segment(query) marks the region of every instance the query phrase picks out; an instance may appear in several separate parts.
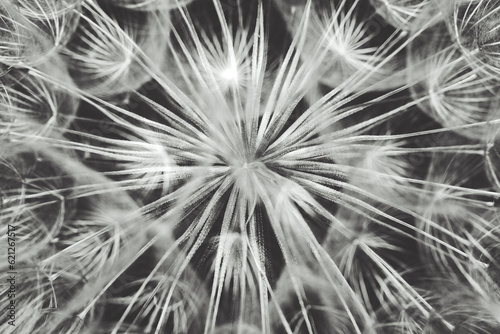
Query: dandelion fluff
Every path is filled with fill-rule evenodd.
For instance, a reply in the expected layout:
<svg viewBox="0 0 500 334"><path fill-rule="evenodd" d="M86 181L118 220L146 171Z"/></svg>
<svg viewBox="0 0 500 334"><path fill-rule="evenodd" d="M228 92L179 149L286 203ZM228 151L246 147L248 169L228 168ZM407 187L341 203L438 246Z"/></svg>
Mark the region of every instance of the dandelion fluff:
<svg viewBox="0 0 500 334"><path fill-rule="evenodd" d="M319 277L315 273L304 271L301 273L287 272L285 271L277 284L275 292L275 297L277 305L281 308L281 317L273 311L273 324L275 333L286 333L289 331L296 333L313 333L320 330L325 333L334 334L356 332L348 313L344 311L342 304L346 302L346 296L341 296L337 295L338 291L332 291L328 283ZM349 305L350 311L355 312L353 305Z"/></svg>
<svg viewBox="0 0 500 334"><path fill-rule="evenodd" d="M426 7L432 5L430 0L370 0L370 2L375 8L378 14L382 16L386 21L395 27L410 30L414 19L418 17L420 13L426 10Z"/></svg>
<svg viewBox="0 0 500 334"><path fill-rule="evenodd" d="M82 284L81 278L68 275L64 275L57 278L52 277L50 268L41 269L34 266L24 265L17 265L16 284L16 327L4 322L0 326L3 333L29 333L38 334L47 333L52 313L63 305L71 298L73 294ZM75 319L75 317L68 317L63 325L50 333L56 333L77 334L84 327L80 319ZM0 301L8 304L9 300L7 294L7 290L0 295ZM6 281L9 277L7 271L3 271L2 278ZM94 313L88 320L97 319Z"/></svg>
<svg viewBox="0 0 500 334"><path fill-rule="evenodd" d="M375 22L372 12L357 1L350 3L345 0L337 2L314 2L311 21L307 28L308 37L302 56L304 62L315 61L313 55L308 53L319 48L326 54L321 64L322 71L321 82L330 87L342 86L351 91L357 91L365 89L374 90L382 90L396 87L404 83L401 70L404 63L404 57L391 53L392 49L399 38L397 32L384 35L385 31L381 31L379 24ZM293 14L285 14L290 31L297 34L302 10L293 10ZM388 77L392 78L391 82L382 80ZM291 5L282 5L286 10Z"/></svg>
<svg viewBox="0 0 500 334"><path fill-rule="evenodd" d="M484 73L488 76L497 77L500 72L500 2L491 0L467 1L456 0L451 2L447 22L450 32L471 65Z"/></svg>
<svg viewBox="0 0 500 334"><path fill-rule="evenodd" d="M142 11L151 11L165 9L172 9L182 6L187 5L194 0L106 0L112 3L117 6L133 10Z"/></svg>
<svg viewBox="0 0 500 334"><path fill-rule="evenodd" d="M460 51L453 43L442 24L438 24L428 31L422 34L411 43L408 55L408 65L409 81L419 81L410 88L415 99L428 97L418 104L423 111L427 113L444 126L452 128L463 125L472 125L497 118L497 109L500 104L499 93L500 86L496 80L470 66ZM461 129L460 133L474 139L481 139L486 137L488 128L480 125Z"/></svg>
<svg viewBox="0 0 500 334"><path fill-rule="evenodd" d="M32 1L22 0L9 0L13 3L19 8L20 12L29 17L40 19L47 19L54 18L58 16L64 15L73 10L77 10L81 4L82 0L36 0Z"/></svg>
<svg viewBox="0 0 500 334"><path fill-rule="evenodd" d="M7 245L7 232L8 224L16 229L17 252L18 251L17 261L31 261L51 252L51 246L54 242L65 220L71 217L75 209L75 201L69 199L75 182L73 176L55 160L41 152L23 148L2 156L1 170L3 201L2 209L1 227L4 232L1 239ZM6 252L3 259L7 263Z"/></svg>
<svg viewBox="0 0 500 334"><path fill-rule="evenodd" d="M72 126L62 134L37 136L38 142L51 147L50 156L78 178L71 187L71 198L79 201L75 214L63 221L43 258L35 262L55 280L70 277L77 285L39 328L47 333L92 331L92 313L102 314L94 330L99 333L245 333L377 333L387 329L397 333L450 332L477 327L496 329L495 319L458 312L451 316L436 280L456 282L493 307L496 299L486 297L498 286L492 278L495 249L495 212L498 195L481 173L485 146L466 137L456 143L447 140L455 131L497 124L486 117L444 127L416 109L431 99L427 93L409 91L431 73L418 72L423 57L410 67L415 76L409 79L403 70L406 52L417 53L415 46L408 48L427 29L438 31L433 19L408 32L388 27L380 37L367 28L372 14L359 9L369 1L271 3L267 1L196 1L171 11L137 10L107 2L86 0L74 39L65 52L79 87L67 90L85 102ZM157 14L169 18L164 24L171 38L157 40L170 51L157 62L137 36L153 26L145 19ZM45 71L30 67L27 74L60 87L65 86ZM275 5L283 11L290 35L274 29ZM126 72L135 66L142 78L128 85ZM466 159L450 167L449 153ZM117 103L114 96L125 92L130 98ZM338 44L329 50L328 37ZM91 129L77 127L88 120ZM80 160L66 158L76 151ZM449 69L447 59L438 69ZM313 89L318 96L306 98ZM400 116L404 124L391 121ZM152 30L162 33L161 24ZM147 79L153 82L138 89Z"/></svg>
<svg viewBox="0 0 500 334"><path fill-rule="evenodd" d="M261 330L257 327L249 324L241 323L234 323L230 324L222 325L215 329L214 334L230 334L234 333L243 334L262 334Z"/></svg>
<svg viewBox="0 0 500 334"><path fill-rule="evenodd" d="M16 66L23 63L30 64L38 63L44 57L48 41L45 37L40 35L36 28L32 27L28 19L22 15L14 5L8 2L1 2L0 7L0 62L8 66Z"/></svg>
<svg viewBox="0 0 500 334"><path fill-rule="evenodd" d="M500 190L500 166L499 137L499 131L496 125L488 125L488 133L485 139L484 144L484 166L488 177L491 183L495 189Z"/></svg>
<svg viewBox="0 0 500 334"><path fill-rule="evenodd" d="M59 50L67 43L78 24L82 0L37 0L33 1L21 0L15 0L14 2L21 14L29 21L32 26L37 28L39 32L53 43L53 49Z"/></svg>
<svg viewBox="0 0 500 334"><path fill-rule="evenodd" d="M137 89L151 78L144 69L145 64L154 66L155 60L163 59L168 37L169 20L168 11L148 12L140 13L124 9L102 7L93 1L89 1L84 3L79 25L72 39L63 52L67 58L72 76L79 87L89 93L101 97L109 97Z"/></svg>
<svg viewBox="0 0 500 334"><path fill-rule="evenodd" d="M422 219L416 223L420 230L426 231L453 247L446 249L424 236L421 250L424 260L432 265L429 269L438 271L441 275L458 280L462 279L466 281L481 293L482 288L473 278L473 272L486 276L484 264L480 263L478 256L482 254L487 257L488 253L480 246L479 240L483 234L491 229L489 220L480 214L490 210L487 203L475 200L474 191L467 188L467 185L477 179L477 175L481 172L480 163L481 157L438 155L431 165L427 180L432 182L427 185L426 193L422 197ZM436 223L440 226L439 230L429 225L430 220ZM447 184L455 187L446 187Z"/></svg>
<svg viewBox="0 0 500 334"><path fill-rule="evenodd" d="M79 99L67 93L68 92L37 78L13 70L0 79L4 85L0 93L0 104L2 108L2 115L0 119L0 134L11 140L32 140L38 137L45 137L62 132L70 125L74 118L79 104ZM68 75L61 67L54 69L54 64L48 63L44 66L46 71L51 71L51 75L71 86L72 82Z"/></svg>

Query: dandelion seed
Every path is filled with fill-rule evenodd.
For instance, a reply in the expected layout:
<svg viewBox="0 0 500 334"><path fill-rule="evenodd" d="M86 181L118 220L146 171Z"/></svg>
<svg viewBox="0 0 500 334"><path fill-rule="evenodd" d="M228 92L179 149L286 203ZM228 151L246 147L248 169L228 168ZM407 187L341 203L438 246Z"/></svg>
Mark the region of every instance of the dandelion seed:
<svg viewBox="0 0 500 334"><path fill-rule="evenodd" d="M418 307L411 303L405 303L403 302L394 309L387 313L387 315L391 320L382 322L377 329L377 333L409 334L428 333L450 333L451 329L442 324L442 319L437 312L428 316L422 316L422 314L418 312ZM433 293L422 288L420 292L425 297L426 301L432 304L436 303L439 298L431 294Z"/></svg>
<svg viewBox="0 0 500 334"><path fill-rule="evenodd" d="M410 88L415 99L425 96L429 98L420 103L421 108L445 127L451 128L463 125L470 125L496 119L497 115L496 110L499 104L498 94L500 86L494 79L470 67L460 52L452 43L443 26L439 25L421 35L411 43L408 61L409 65L409 80L422 80ZM488 129L485 125L458 130L462 134L474 139L485 139Z"/></svg>
<svg viewBox="0 0 500 334"><path fill-rule="evenodd" d="M36 0L32 1L20 0L12 0L13 3L19 8L20 12L30 17L41 19L48 19L63 15L74 9L78 9L82 1L83 0L64 0L60 1L50 0Z"/></svg>
<svg viewBox="0 0 500 334"><path fill-rule="evenodd" d="M116 13L108 13L94 1L86 1L83 5L83 9L78 27L72 39L63 52L67 57L73 79L84 90L96 96L107 97L131 91L138 88L151 78L144 69L144 53L148 58L153 65L155 59L163 59L168 37L168 28L169 24L168 11L164 11L152 13L138 13L122 9L119 17Z"/></svg>
<svg viewBox="0 0 500 334"><path fill-rule="evenodd" d="M392 198L396 201L407 193L404 189L410 187L410 185L407 178L411 176L412 167L405 155L404 142L382 142L368 145L359 144L349 148L348 144L345 149L353 152L352 155L356 156L354 164L354 169L351 173L351 183L367 190L383 198Z"/></svg>
<svg viewBox="0 0 500 334"><path fill-rule="evenodd" d="M162 144L162 138L145 137L141 138L139 133L131 135L126 133L122 133L124 139L119 139L103 138L95 136L88 136L88 140L94 142L95 144L82 145L76 149L89 153L87 158L100 163L111 163L116 164L116 169L106 171L105 175L119 180L121 184L129 189L136 189L141 191L141 198L146 198L152 192L161 189L161 194L166 195L171 185L175 183L179 178L179 171L173 158Z"/></svg>
<svg viewBox="0 0 500 334"><path fill-rule="evenodd" d="M62 227L58 235L59 240L55 245L58 249L57 254L51 257L46 259L42 262L45 266L49 266L53 263L60 267L65 271L75 273L82 276L87 280L97 277L99 272L104 268L114 262L118 256L120 249L127 240L125 235L126 225L122 223L124 216L133 214L133 205L128 211L118 208L114 208L115 204L108 198L102 196L93 196L87 199L88 203L84 203L80 200L79 207L84 207L88 206L88 212L83 212L77 211L71 221L67 221Z"/></svg>
<svg viewBox="0 0 500 334"><path fill-rule="evenodd" d="M430 183L427 190L428 194L423 199L422 207L425 211L421 214L426 220L417 222L417 226L431 235L437 236L439 240L445 240L447 244L463 251L465 256L449 253L450 249L444 251L441 246L435 247L430 247L434 242L425 240L421 250L429 263L433 263L441 274L457 280L463 279L469 283L473 288L478 289L477 293L484 293L483 289L472 277L478 274L487 277L488 275L484 272L485 268L476 257L478 253L487 258L489 254L480 246L479 237L491 229L490 222L479 214L482 210L487 212L489 210L483 202L474 199L474 190L469 190L466 186L481 170L476 159L465 156L457 156L452 158L448 164L441 164L442 159L450 159L442 156L434 160L429 171L428 179ZM436 222L446 230L439 232L426 224L427 220ZM441 185L451 185L457 187L446 189ZM451 231L443 235L439 235L444 231ZM469 171L465 174L461 174L464 170Z"/></svg>
<svg viewBox="0 0 500 334"><path fill-rule="evenodd" d="M15 6L9 2L3 2L0 6L0 32L1 36L0 51L0 62L9 66L16 66L23 63L28 64L33 64L39 62L44 56L43 46L46 42L43 37L39 35L26 18L18 12Z"/></svg>
<svg viewBox="0 0 500 334"><path fill-rule="evenodd" d="M349 316L359 317L354 306L347 296L343 296L341 291L331 290L328 282L324 281L312 272L303 271L299 272L284 272L277 284L276 291L276 302L282 310L282 316L286 319L281 319L275 315L274 326L275 333L315 333L321 331L328 333L341 333L358 332L363 328L356 328ZM344 308L348 305L349 309L348 313ZM358 320L358 324L362 323Z"/></svg>
<svg viewBox="0 0 500 334"><path fill-rule="evenodd" d="M16 284L16 326L12 326L5 322L0 325L0 329L5 333L29 333L38 334L47 333L50 321L51 314L63 305L71 298L74 291L81 286L81 279L70 276L62 276L57 279L50 279L50 268L46 270L42 270L33 266L25 266L17 267ZM57 330L51 331L51 333L61 333L74 334L79 333L83 326L81 323L70 318ZM0 300L8 305L9 301L6 291L0 294ZM5 282L9 276L6 272L2 274L2 278ZM92 320L91 316L88 320Z"/></svg>
<svg viewBox="0 0 500 334"><path fill-rule="evenodd" d="M395 27L410 30L414 19L415 19L430 6L432 5L430 0L369 0L375 8L378 14L379 14L389 23Z"/></svg>
<svg viewBox="0 0 500 334"><path fill-rule="evenodd" d="M320 81L330 87L342 86L347 88L350 92L365 89L386 89L403 85L403 80L395 75L390 82L381 83L381 79L397 74L401 67L401 60L391 53L392 49L400 37L397 32L382 43L383 48L375 42L380 39L379 32L373 30L371 25L373 18L369 10L360 6L359 1L355 1L351 4L344 0L336 4L332 3L324 6L315 5L307 33L311 37L307 40L302 57L304 62L315 61L310 52L320 47L326 54L321 65L323 74ZM297 24L301 15L298 11L293 17L289 18L289 27L294 34L299 33Z"/></svg>
<svg viewBox="0 0 500 334"><path fill-rule="evenodd" d="M488 301L492 298L494 303L499 301L495 301L494 293L486 299L482 296L478 296L472 291L464 288L456 283L444 281L440 286L442 289L440 293L440 301L442 310L441 314L451 322L457 324L453 332L460 333L468 333L481 334L494 333L500 329L500 323L495 319L495 315L491 312L495 308L489 308L493 305Z"/></svg>
<svg viewBox="0 0 500 334"><path fill-rule="evenodd" d="M165 67L165 74L177 78L174 84L199 105L206 105L205 112L210 113L210 117L222 118L221 121L226 122L236 115L242 118L245 112L246 99L252 96L251 90L255 89L256 79L255 64L252 64L252 48L254 44L252 30L253 22L244 22L241 18L234 24L228 22L226 27L211 26L207 28L199 26L186 17L186 21L174 26L172 44L169 48L171 55ZM230 108L235 110L226 116L226 110L214 109L213 104L217 104L222 100ZM182 31L192 31L186 37ZM264 83L269 75L265 74ZM263 93L261 99L266 98ZM206 102L211 101L212 105Z"/></svg>
<svg viewBox="0 0 500 334"><path fill-rule="evenodd" d="M481 0L479 1L453 1L447 22L451 33L472 67L474 67L478 70L484 72L486 76L496 77L500 69L500 2L489 0Z"/></svg>
<svg viewBox="0 0 500 334"><path fill-rule="evenodd" d="M123 289L135 291L139 290L139 295L128 297L116 297L109 300L110 305L117 307L126 307L133 306L130 310L130 316L132 323L124 324L129 330L135 326L148 329L155 328L165 305L165 300L169 290L169 286L172 282L172 277L167 276L167 274L159 274L152 278L145 287L143 287L144 281L140 280L135 281L123 286ZM199 304L197 292L196 288L186 282L179 285L175 292L172 302L167 307L167 314L164 326L175 333L187 332L197 320L200 310L198 310ZM114 332L120 333L115 326Z"/></svg>
<svg viewBox="0 0 500 334"><path fill-rule="evenodd" d="M33 140L33 138L47 137L56 132L63 132L70 124L75 116L80 101L66 92L39 79L26 75L21 72L14 73L14 70L2 78L3 88L0 94L0 104L3 110L1 118L0 128L0 132L6 139L14 141L27 140ZM62 79L70 86L71 81L64 72L60 69L52 72L53 76L58 76ZM51 64L47 68L52 69Z"/></svg>
<svg viewBox="0 0 500 334"><path fill-rule="evenodd" d="M71 216L75 208L75 202L68 199L75 180L57 162L38 152L22 148L8 154L4 154L1 159L3 203L1 221L1 229L5 232L0 239L7 244L7 225L15 226L16 230L17 249L19 253L16 261L32 261L52 252L50 245L57 236L65 220ZM3 267L7 263L6 252L4 256Z"/></svg>
<svg viewBox="0 0 500 334"><path fill-rule="evenodd" d="M22 15L29 21L30 25L38 31L53 43L53 47L48 49L47 53L60 50L69 40L72 34L76 28L79 22L79 12L81 8L82 0L37 0L33 1L21 0L14 0L14 3Z"/></svg>

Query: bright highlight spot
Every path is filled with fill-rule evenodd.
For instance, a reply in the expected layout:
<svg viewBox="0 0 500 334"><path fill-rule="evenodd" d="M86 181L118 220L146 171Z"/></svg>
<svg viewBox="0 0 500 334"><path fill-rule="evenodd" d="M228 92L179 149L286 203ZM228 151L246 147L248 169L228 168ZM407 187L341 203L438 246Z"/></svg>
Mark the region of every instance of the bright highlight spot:
<svg viewBox="0 0 500 334"><path fill-rule="evenodd" d="M220 75L222 76L220 77L226 81L237 83L238 81L238 69L236 64L232 64L234 65L231 65L227 68L222 71Z"/></svg>

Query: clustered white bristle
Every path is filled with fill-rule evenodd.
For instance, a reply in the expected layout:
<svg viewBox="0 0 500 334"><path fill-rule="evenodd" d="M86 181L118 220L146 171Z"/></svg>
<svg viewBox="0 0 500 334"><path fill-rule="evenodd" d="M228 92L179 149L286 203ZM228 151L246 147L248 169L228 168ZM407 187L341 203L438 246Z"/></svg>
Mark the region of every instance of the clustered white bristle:
<svg viewBox="0 0 500 334"><path fill-rule="evenodd" d="M500 220L500 139L500 1L496 0L44 0L6 0L0 6L0 278L10 286L0 292L0 332L26 334L118 334L133 333L278 334L313 333L349 334L500 333Z"/></svg>

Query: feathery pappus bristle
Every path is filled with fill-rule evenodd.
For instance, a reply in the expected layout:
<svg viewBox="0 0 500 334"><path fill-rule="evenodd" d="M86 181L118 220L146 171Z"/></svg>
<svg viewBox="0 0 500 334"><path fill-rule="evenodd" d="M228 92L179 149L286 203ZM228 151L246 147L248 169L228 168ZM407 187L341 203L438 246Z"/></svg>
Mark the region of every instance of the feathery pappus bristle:
<svg viewBox="0 0 500 334"><path fill-rule="evenodd" d="M0 277L7 287L0 292L1 333L34 334L353 334L496 333L500 327L500 219L499 97L497 21L500 4L492 0L459 0L447 3L436 0L35 0L8 0L0 5L0 250Z"/></svg>

